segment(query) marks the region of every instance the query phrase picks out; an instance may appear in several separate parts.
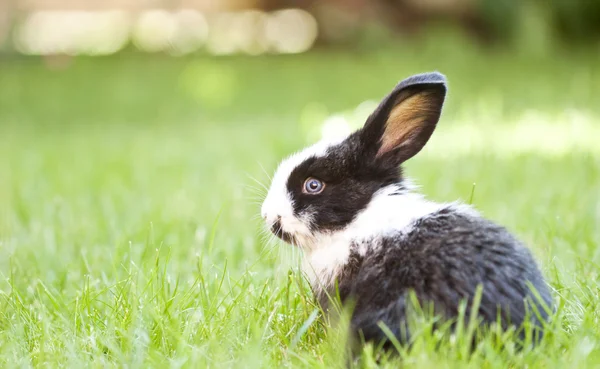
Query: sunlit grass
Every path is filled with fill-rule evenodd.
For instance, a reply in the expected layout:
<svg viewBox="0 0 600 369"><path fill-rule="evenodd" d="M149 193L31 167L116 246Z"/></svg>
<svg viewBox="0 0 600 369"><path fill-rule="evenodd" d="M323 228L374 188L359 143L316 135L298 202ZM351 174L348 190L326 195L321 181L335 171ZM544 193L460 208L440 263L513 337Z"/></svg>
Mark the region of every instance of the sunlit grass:
<svg viewBox="0 0 600 369"><path fill-rule="evenodd" d="M0 89L0 358L1 366L76 367L340 367L344 365L343 331L320 320L308 289L297 270L300 253L266 236L256 215L264 188L253 179L268 185L268 176L282 157L306 145L309 136L306 124L318 125L335 113L353 109L366 99L377 99L406 74L436 65L450 76L452 90L445 117L426 151L408 165L407 172L430 198L441 201L470 200L482 213L517 233L531 247L553 287L558 310L548 334L537 348L517 351L510 335L487 335L470 355L463 336L448 340L430 330L424 321L411 350L402 350L401 359L408 368L597 367L600 363L600 308L600 154L593 138L598 137L597 107L589 103L594 87L565 96L569 86L559 75L539 72L530 77L545 87L538 94L502 81L491 93L491 82L478 86L477 71L465 71L460 63L431 60L394 70L390 66L392 55L373 57L364 65L347 57L315 54L300 59L223 60L223 65L193 60L82 60L66 71L49 72L32 60L3 62ZM209 86L196 95L189 93L193 85L181 85L180 75L190 64L233 72L228 106L213 104ZM489 81L507 80L509 62L482 59L473 63L495 67ZM361 360L365 367L375 367L376 350L367 346ZM351 89L371 69L373 81ZM383 359L381 366L398 367L398 359ZM591 61L581 59L575 81ZM310 70L321 67L318 84ZM563 71L561 64L546 69ZM345 80L352 71L356 81ZM198 77L210 85L210 77Z"/></svg>

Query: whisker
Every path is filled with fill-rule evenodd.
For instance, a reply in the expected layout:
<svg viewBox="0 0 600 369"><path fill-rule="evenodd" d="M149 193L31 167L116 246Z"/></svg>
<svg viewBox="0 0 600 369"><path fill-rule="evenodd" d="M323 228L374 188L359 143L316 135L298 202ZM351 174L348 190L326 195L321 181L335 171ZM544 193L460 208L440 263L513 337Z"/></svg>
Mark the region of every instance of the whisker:
<svg viewBox="0 0 600 369"><path fill-rule="evenodd" d="M261 186L264 190L268 192L268 187L258 180L248 173L246 172L245 174L252 180Z"/></svg>
<svg viewBox="0 0 600 369"><path fill-rule="evenodd" d="M264 199L266 194L258 192L253 192L249 191L244 195L248 197L248 198L257 199Z"/></svg>
<svg viewBox="0 0 600 369"><path fill-rule="evenodd" d="M264 191L264 189L261 185L261 187L255 187L255 185L253 184L246 184L248 183L244 184L244 187L248 189L250 189Z"/></svg>
<svg viewBox="0 0 600 369"><path fill-rule="evenodd" d="M271 235L265 232L263 232L260 236L262 239L262 243L265 244L269 244L269 243L271 239Z"/></svg>
<svg viewBox="0 0 600 369"><path fill-rule="evenodd" d="M263 190L251 187L247 187L246 189L245 187L246 193L242 196L247 200L249 200L256 204L262 204L266 197L266 193Z"/></svg>
<svg viewBox="0 0 600 369"><path fill-rule="evenodd" d="M276 242L275 244L276 239L274 235L272 234L268 235L266 235L264 236L268 238L266 241L263 245L263 250L267 250L270 252L276 250Z"/></svg>
<svg viewBox="0 0 600 369"><path fill-rule="evenodd" d="M272 178L269 174L265 169L261 163L257 161L258 164L269 180L271 182L272 182Z"/></svg>
<svg viewBox="0 0 600 369"><path fill-rule="evenodd" d="M262 189L254 187L247 185L245 185L243 190L248 192L253 195L257 195L262 197L264 198L266 194L266 192Z"/></svg>

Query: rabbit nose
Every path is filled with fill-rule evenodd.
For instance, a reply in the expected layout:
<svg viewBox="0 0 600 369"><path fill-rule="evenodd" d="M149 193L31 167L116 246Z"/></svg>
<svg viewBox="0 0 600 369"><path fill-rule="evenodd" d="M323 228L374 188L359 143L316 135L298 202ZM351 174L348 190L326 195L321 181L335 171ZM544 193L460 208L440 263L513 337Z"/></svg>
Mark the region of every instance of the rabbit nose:
<svg viewBox="0 0 600 369"><path fill-rule="evenodd" d="M268 211L265 207L264 204L263 207L261 209L261 215L262 219L268 222L270 217L272 220L273 216L273 213Z"/></svg>

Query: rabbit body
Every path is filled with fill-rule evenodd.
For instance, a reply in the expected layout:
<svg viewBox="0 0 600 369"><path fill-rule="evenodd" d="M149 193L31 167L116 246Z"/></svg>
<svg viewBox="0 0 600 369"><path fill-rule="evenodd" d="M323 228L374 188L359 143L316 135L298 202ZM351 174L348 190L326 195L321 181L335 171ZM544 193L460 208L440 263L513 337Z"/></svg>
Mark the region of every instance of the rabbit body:
<svg viewBox="0 0 600 369"><path fill-rule="evenodd" d="M431 136L439 119L446 93L446 78L438 72L412 76L399 83L368 119L363 128L346 137L333 141L318 143L284 160L277 170L261 210L262 215L271 231L283 240L304 249L306 256L305 269L317 298L326 310L331 296L339 295L343 301L353 301L352 329L367 340L379 341L387 339L379 324L384 323L402 342L411 337L406 325L407 295L412 290L421 303L433 303L436 312L451 318L456 317L461 301L467 301L467 313L480 285L482 292L477 314L484 322L520 326L528 316L535 325L546 319L553 303L548 286L528 249L505 229L482 217L471 207L457 203L441 204L429 201L417 193L403 174L401 164L419 152Z"/></svg>
<svg viewBox="0 0 600 369"><path fill-rule="evenodd" d="M432 302L436 311L448 317L457 317L460 300L466 300L466 316L470 316L472 303L478 286L483 287L477 313L485 322L493 323L499 320L505 329L511 324L520 327L529 312L536 322L538 318L547 319L546 307L551 305L551 295L529 251L505 229L460 207L449 205L415 221L410 230L393 232L385 236L353 242L350 246L348 258L338 272L337 287L332 284L325 287L315 282L313 288L322 306L328 306L329 298L338 292L342 301L350 300L355 303L351 323L353 329L362 334L367 341L380 341L387 338L379 326L382 322L402 341L407 341L409 333L406 321L408 291L413 291L421 303ZM530 287L535 289L544 301L540 304Z"/></svg>

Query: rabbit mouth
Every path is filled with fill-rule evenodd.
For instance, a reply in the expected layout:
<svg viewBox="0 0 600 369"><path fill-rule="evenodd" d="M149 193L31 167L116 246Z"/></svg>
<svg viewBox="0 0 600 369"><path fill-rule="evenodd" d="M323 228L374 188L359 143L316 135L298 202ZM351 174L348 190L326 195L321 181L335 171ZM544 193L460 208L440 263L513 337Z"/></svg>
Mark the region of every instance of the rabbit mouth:
<svg viewBox="0 0 600 369"><path fill-rule="evenodd" d="M275 223L270 229L273 234L285 242L291 244L297 244L294 235L291 233L284 231L279 223Z"/></svg>

